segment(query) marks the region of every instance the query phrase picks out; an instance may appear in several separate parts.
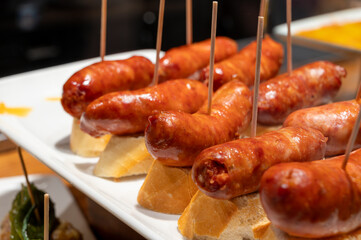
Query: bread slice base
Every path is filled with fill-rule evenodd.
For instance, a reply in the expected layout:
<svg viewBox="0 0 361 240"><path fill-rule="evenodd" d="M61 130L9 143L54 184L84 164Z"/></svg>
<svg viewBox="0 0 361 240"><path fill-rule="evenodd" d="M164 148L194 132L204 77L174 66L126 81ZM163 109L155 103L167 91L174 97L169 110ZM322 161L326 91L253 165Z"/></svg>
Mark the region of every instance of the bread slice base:
<svg viewBox="0 0 361 240"><path fill-rule="evenodd" d="M197 189L191 178L191 168L186 168L172 167L166 166L155 160L152 165L144 182L138 194L137 200L140 205L145 208L158 212L170 214L181 214L190 202Z"/></svg>
<svg viewBox="0 0 361 240"><path fill-rule="evenodd" d="M77 155L84 157L98 157L104 150L106 146L109 141L111 135L105 135L99 138L95 138L82 131L80 128L80 123L79 119L74 118L73 121L72 127L72 131L70 137L70 150Z"/></svg>
<svg viewBox="0 0 361 240"><path fill-rule="evenodd" d="M153 159L146 149L145 143L144 136L117 136L113 135L110 140L105 149L100 155L99 161L95 166L94 171L94 175L101 177L112 178L117 178L135 175L146 174L150 168L153 161Z"/></svg>

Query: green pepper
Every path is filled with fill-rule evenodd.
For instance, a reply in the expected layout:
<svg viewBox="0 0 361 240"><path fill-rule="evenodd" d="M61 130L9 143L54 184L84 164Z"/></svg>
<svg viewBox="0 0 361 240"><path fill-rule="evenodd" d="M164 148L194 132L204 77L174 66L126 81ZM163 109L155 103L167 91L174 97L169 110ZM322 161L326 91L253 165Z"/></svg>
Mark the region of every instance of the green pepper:
<svg viewBox="0 0 361 240"><path fill-rule="evenodd" d="M43 239L44 225L43 217L44 213L44 192L39 190L31 183L32 194L33 193L36 205L34 207L32 204L28 192L27 187L23 186L20 192L16 196L12 204L12 207L9 213L9 216L11 224L11 240L34 240ZM59 222L55 215L54 204L50 199L49 204L49 232L52 232ZM35 207L38 210L42 221L38 221L35 215Z"/></svg>

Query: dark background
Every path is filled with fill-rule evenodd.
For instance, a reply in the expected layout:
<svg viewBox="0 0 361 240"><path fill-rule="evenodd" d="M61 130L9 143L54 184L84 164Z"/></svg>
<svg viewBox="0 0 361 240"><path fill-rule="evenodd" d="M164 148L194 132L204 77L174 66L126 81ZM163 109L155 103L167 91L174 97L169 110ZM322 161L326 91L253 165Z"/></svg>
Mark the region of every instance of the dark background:
<svg viewBox="0 0 361 240"><path fill-rule="evenodd" d="M31 70L78 60L99 56L100 28L100 12L101 0L0 0L0 77ZM156 35L159 0L108 0L107 37L106 53L109 54L138 49L155 48ZM224 35L236 39L245 38L256 35L256 27L259 8L259 1L255 0L219 0L217 35ZM172 47L185 44L185 0L166 0L165 10L162 51ZM350 1L328 0L293 0L293 20L317 14L346 8L350 5ZM211 12L212 0L193 0L194 42L209 38L210 34ZM286 0L270 0L268 32L274 26L285 22L285 6Z"/></svg>

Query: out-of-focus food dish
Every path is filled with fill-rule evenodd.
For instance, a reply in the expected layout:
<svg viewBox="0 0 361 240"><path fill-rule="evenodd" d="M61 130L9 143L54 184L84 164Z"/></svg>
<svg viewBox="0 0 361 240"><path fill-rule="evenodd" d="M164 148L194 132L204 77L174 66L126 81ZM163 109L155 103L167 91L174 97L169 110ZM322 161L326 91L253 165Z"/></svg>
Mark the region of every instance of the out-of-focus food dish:
<svg viewBox="0 0 361 240"><path fill-rule="evenodd" d="M293 21L292 21L291 25L292 43L295 44L329 52L335 52L349 55L350 54L361 53L361 42L360 44L361 32L360 28L361 22L361 8L350 8L352 9L347 9L314 16ZM287 24L285 23L275 27L272 33L286 41L287 33Z"/></svg>
<svg viewBox="0 0 361 240"><path fill-rule="evenodd" d="M342 23L332 23L329 25L314 29L298 32L295 34L296 36L314 39L325 42L340 45L347 47L356 48L361 50L361 20L356 22Z"/></svg>

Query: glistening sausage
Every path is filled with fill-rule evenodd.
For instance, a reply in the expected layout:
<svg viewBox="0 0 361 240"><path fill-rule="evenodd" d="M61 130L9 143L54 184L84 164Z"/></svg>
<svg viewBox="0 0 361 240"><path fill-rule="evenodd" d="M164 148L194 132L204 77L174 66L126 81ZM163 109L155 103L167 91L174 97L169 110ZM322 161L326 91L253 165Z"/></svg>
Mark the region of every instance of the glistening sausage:
<svg viewBox="0 0 361 240"><path fill-rule="evenodd" d="M291 126L300 127L304 126L311 127L320 131L328 138L325 156L332 156L343 153L345 152L347 143L353 129L360 107L360 103L355 100L338 102L316 107L303 109L294 112L287 117L283 125L284 127ZM359 134L354 145L354 149L361 148L361 134Z"/></svg>
<svg viewBox="0 0 361 240"><path fill-rule="evenodd" d="M199 152L208 147L235 139L239 133L246 129L250 122L251 116L251 92L246 85L238 81L232 81L222 86L213 96L211 114L207 115L207 101L198 112L192 115L186 113L171 111L163 111L149 117L149 124L145 132L145 139L147 148L150 154L156 159L166 165L177 166L192 166L194 160Z"/></svg>
<svg viewBox="0 0 361 240"><path fill-rule="evenodd" d="M261 201L267 216L273 224L291 235L310 238L317 238L326 237L349 232L361 226L361 150L357 150L351 153L345 172L341 167L345 155L329 159L305 163L287 163L276 165L267 170L261 179L260 196Z"/></svg>
<svg viewBox="0 0 361 240"><path fill-rule="evenodd" d="M331 101L338 91L341 85L341 78L346 76L346 71L342 67L326 61L318 61L294 70L290 75L284 74L260 84L259 90L258 111L258 123L269 125L276 124L282 124L286 117L293 111L303 108L315 106L327 103Z"/></svg>
<svg viewBox="0 0 361 240"><path fill-rule="evenodd" d="M274 131L264 134L258 137L241 139L214 146L204 150L199 154L195 160L192 170L192 176L199 189L207 195L219 199L229 199L241 195L253 192L257 190L259 186L261 178L265 170L271 166L282 162L303 161L310 161L323 158L327 139L317 130L309 128L301 128L289 127Z"/></svg>
<svg viewBox="0 0 361 240"><path fill-rule="evenodd" d="M211 43L210 39L203 41L170 49L165 54L161 59L159 63L159 80L160 82L171 79L186 78L205 67L209 64ZM236 54L237 50L237 43L233 40L229 38L225 37L217 37L215 41L215 62L217 62Z"/></svg>
<svg viewBox="0 0 361 240"><path fill-rule="evenodd" d="M240 52L233 56L215 64L214 69L214 89L217 89L224 84L234 79L236 79L244 83L248 86L253 86L255 75L256 54L257 46L256 40L251 43L243 48ZM283 49L282 45L274 41L268 36L266 36L262 43L262 52L260 74L260 80L262 81L267 80L275 76L279 70L283 60ZM209 79L209 67L206 67L201 71L200 80L204 81Z"/></svg>
<svg viewBox="0 0 361 240"><path fill-rule="evenodd" d="M147 120L149 116L157 111L168 110L177 110L192 113L196 112L202 105L207 96L207 87L200 82L186 79L180 79L165 82L158 85L138 90L130 91L122 91L107 94L97 99L87 106L86 112L82 116L80 126L82 130L95 137L110 133L111 134L119 135L137 133L144 130L148 122Z"/></svg>
<svg viewBox="0 0 361 240"><path fill-rule="evenodd" d="M122 90L133 90L145 87L151 83L154 71L154 64L145 57L138 56L134 56L126 60L105 61L96 63L86 67L72 75L63 86L63 93L61 101L64 110L74 117L79 118L86 108L88 104L97 98L107 93Z"/></svg>

